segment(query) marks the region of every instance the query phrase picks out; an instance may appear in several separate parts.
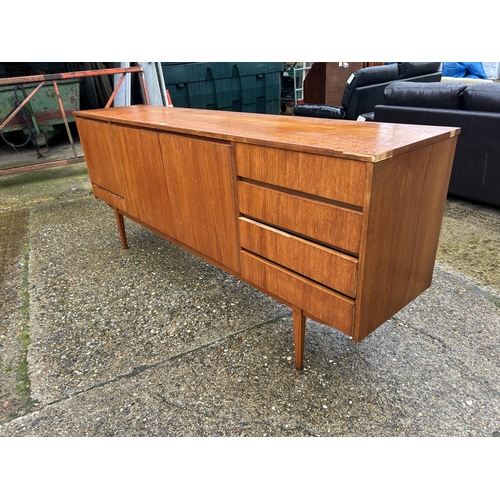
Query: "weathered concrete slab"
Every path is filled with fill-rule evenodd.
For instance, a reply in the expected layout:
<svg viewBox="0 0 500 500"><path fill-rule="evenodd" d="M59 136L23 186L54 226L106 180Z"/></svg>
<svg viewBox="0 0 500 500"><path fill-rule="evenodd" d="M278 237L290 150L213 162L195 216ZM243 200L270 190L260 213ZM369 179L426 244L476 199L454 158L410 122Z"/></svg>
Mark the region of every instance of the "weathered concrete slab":
<svg viewBox="0 0 500 500"><path fill-rule="evenodd" d="M284 306L195 257L179 249L132 222L126 221L130 250L122 250L111 209L93 197L77 174L49 197L47 183L40 187L46 194L15 197L12 210L8 205L8 192L19 193L19 187L7 186L0 199L3 221L11 221L13 209L23 210L21 227L29 222L19 240L29 236L28 273L29 313L29 345L27 364L30 404L16 414L4 412L0 436L466 436L489 437L500 432L500 287L495 274L500 238L498 209L449 200L432 287L358 345L336 330L308 320L304 371L294 370L291 313ZM25 244L19 243L8 264L12 276L1 285L10 287L12 298L24 294L19 278ZM7 323L1 346L14 345L17 326ZM3 306L19 323L19 297ZM467 251L480 251L481 270L471 258L472 268L467 269ZM0 378L4 398L12 391L12 380ZM1 236L8 234L12 222L6 222ZM476 236L488 241L471 243Z"/></svg>

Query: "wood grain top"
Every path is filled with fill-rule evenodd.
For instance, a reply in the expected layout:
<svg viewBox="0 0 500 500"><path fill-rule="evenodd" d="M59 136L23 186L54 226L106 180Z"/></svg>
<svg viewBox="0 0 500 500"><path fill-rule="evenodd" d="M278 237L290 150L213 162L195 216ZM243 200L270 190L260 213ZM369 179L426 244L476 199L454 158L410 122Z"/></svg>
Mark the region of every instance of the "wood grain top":
<svg viewBox="0 0 500 500"><path fill-rule="evenodd" d="M325 154L332 156L377 162L456 135L460 132L460 128L341 120L209 110L142 105L135 105L113 108L81 111L75 112L75 116L162 131L193 135L227 141L234 141L300 151Z"/></svg>

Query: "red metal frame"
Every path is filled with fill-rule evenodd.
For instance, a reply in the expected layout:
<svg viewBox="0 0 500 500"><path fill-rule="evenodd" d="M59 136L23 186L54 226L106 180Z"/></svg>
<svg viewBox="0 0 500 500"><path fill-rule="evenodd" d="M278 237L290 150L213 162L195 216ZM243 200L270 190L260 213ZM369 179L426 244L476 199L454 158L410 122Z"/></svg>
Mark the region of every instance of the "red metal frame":
<svg viewBox="0 0 500 500"><path fill-rule="evenodd" d="M78 157L69 126L63 102L60 96L57 81L69 79L121 74L121 77L107 103L104 108L109 108L113 102L116 95L127 73L139 73L142 91L145 103L149 105L149 99L144 74L141 66L135 66L126 68L115 68L95 70L88 70L60 73L7 78L0 78L0 85L16 85L28 83L35 83L40 82L37 86L9 116L9 117L0 124L0 131L4 128L17 113L21 110L46 82L52 82L59 105L66 130L73 152L73 158L68 159L22 166L5 169L0 170L0 176L9 174L77 163L86 161L83 156Z"/></svg>

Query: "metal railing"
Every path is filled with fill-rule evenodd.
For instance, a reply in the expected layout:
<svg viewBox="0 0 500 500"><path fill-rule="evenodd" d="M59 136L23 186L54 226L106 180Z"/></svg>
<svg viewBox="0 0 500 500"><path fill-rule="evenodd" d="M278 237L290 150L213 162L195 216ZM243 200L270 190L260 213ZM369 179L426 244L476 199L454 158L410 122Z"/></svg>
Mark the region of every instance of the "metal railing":
<svg viewBox="0 0 500 500"><path fill-rule="evenodd" d="M20 86L24 89L23 85L28 84L39 83L28 96L24 91L25 97L0 125L0 133L4 130L11 121L25 106L29 106L29 102L38 91L47 83L51 82L54 88L55 94L73 154L72 158L1 169L0 170L0 175L5 175L20 172L84 162L84 156L78 156L73 138L71 132L64 104L59 91L58 82L71 79L104 76L122 74L115 87L104 108L109 108L113 102L121 85L124 80L126 75L130 73L138 73L140 80L140 84L143 101L149 105L149 98L145 78L141 65L124 68L115 68L92 70L87 70L50 74L4 78L0 78L0 86ZM34 125L38 127L35 120Z"/></svg>

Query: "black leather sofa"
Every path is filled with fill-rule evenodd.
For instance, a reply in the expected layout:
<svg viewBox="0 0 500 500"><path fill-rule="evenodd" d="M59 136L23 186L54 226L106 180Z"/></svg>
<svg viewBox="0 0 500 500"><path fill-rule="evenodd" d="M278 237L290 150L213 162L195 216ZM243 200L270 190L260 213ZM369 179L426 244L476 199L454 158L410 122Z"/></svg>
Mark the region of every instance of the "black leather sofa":
<svg viewBox="0 0 500 500"><path fill-rule="evenodd" d="M424 83L396 82L387 86L385 90L385 104L375 106L374 120L378 122L400 123L460 127L461 131L458 137L457 144L448 193L471 200L500 206L500 83L485 83L468 85L454 82Z"/></svg>
<svg viewBox="0 0 500 500"><path fill-rule="evenodd" d="M292 111L292 115L324 118L357 120L362 115L367 119L373 119L373 113L375 105L384 103L384 90L391 82L398 81L431 82L437 82L441 80L440 62L400 62L362 68L352 73L348 79L343 94L341 107L319 104L297 104Z"/></svg>

